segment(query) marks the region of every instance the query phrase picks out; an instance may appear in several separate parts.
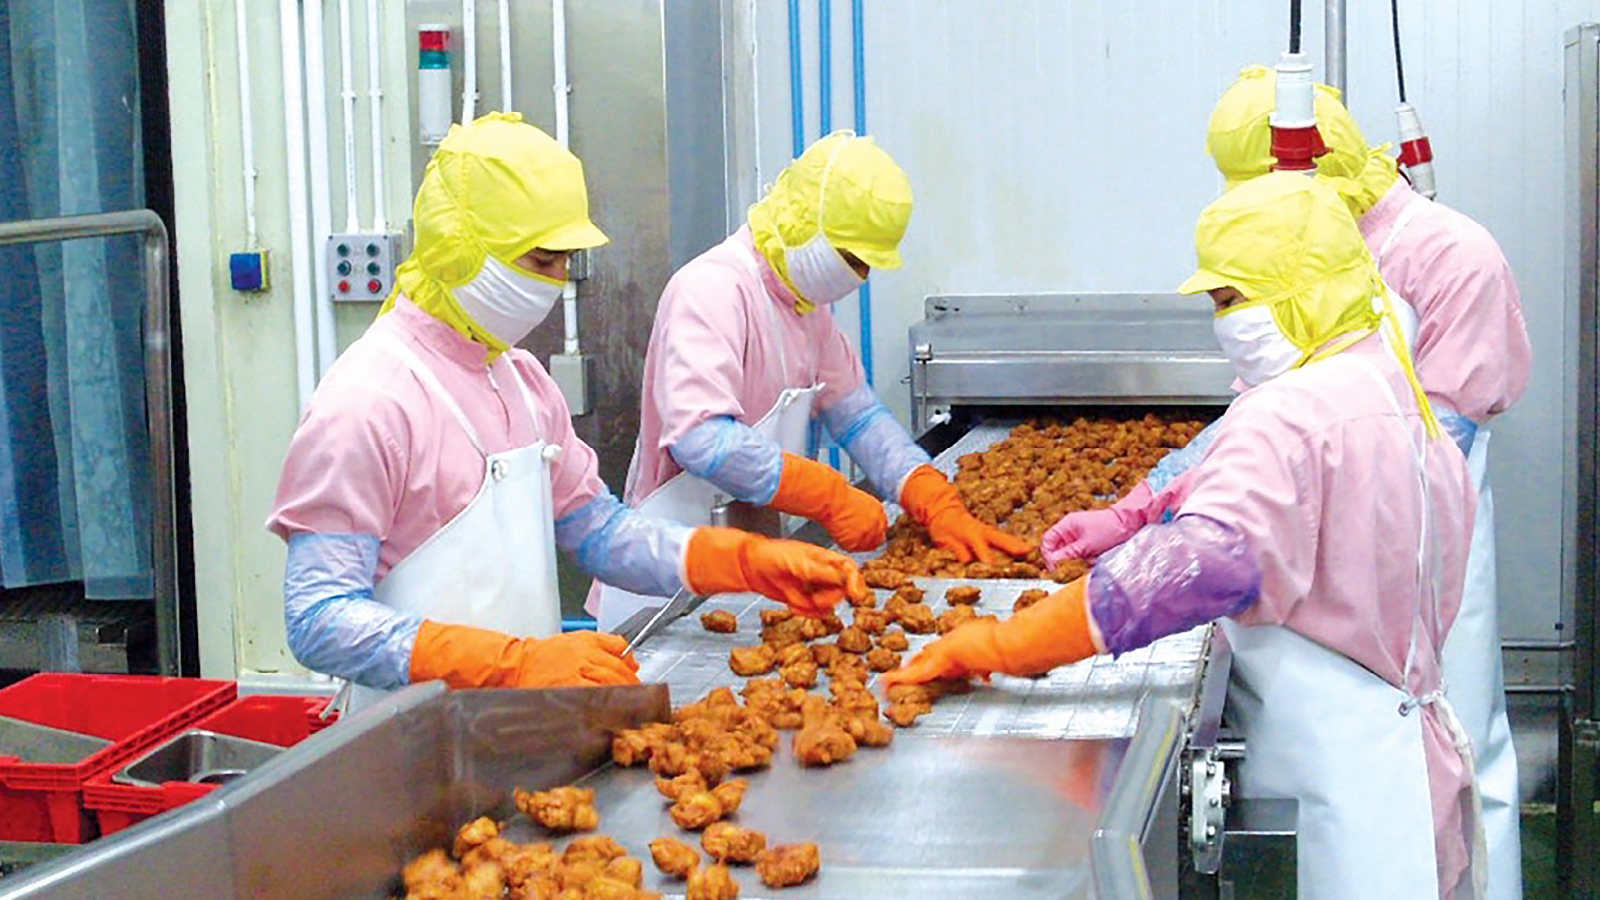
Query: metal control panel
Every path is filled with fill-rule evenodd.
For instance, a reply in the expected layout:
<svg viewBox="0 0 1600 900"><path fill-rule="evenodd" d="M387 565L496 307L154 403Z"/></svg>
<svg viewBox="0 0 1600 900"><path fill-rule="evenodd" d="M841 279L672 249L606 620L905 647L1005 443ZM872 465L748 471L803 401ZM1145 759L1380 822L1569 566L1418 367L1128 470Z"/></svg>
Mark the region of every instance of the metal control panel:
<svg viewBox="0 0 1600 900"><path fill-rule="evenodd" d="M346 233L330 235L326 245L324 263L327 267L329 290L334 301L384 301L394 287L395 271L401 260L401 234L393 232L383 233Z"/></svg>

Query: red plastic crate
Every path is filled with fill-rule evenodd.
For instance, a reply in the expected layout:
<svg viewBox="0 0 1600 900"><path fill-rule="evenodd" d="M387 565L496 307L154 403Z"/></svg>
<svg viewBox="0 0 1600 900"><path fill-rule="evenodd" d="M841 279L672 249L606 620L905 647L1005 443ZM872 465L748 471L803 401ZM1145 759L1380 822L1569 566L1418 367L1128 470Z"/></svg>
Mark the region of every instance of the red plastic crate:
<svg viewBox="0 0 1600 900"><path fill-rule="evenodd" d="M112 740L111 746L71 765L27 763L0 751L0 840L79 843L94 837L84 817L82 790L90 777L132 759L180 729L228 704L238 695L236 683L225 681L158 677L46 673L32 676L0 690L0 715Z"/></svg>
<svg viewBox="0 0 1600 900"><path fill-rule="evenodd" d="M165 736L170 737L185 730L199 729L286 747L301 741L335 721L336 715L323 720L320 714L331 698L276 695L256 695L238 699L224 708ZM89 779L84 788L84 805L96 814L102 834L109 835L158 814L192 801L216 789L218 785L183 782L169 782L159 787L120 784L111 780L118 766L99 772Z"/></svg>

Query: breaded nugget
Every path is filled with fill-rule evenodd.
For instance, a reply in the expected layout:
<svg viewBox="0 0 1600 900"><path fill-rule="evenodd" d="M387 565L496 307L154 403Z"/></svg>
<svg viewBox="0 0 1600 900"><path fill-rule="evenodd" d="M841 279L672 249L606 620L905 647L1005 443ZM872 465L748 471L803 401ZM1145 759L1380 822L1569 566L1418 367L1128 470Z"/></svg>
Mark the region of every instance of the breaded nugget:
<svg viewBox="0 0 1600 900"><path fill-rule="evenodd" d="M688 877L686 900L737 900L741 888L725 865L719 863L705 868L695 868Z"/></svg>
<svg viewBox="0 0 1600 900"><path fill-rule="evenodd" d="M874 672L886 672L899 667L901 659L901 654L882 647L877 647L870 651L865 656L868 665Z"/></svg>
<svg viewBox="0 0 1600 900"><path fill-rule="evenodd" d="M762 833L722 821L709 825L702 834L701 845L708 855L719 862L741 864L754 863L766 847L766 838Z"/></svg>
<svg viewBox="0 0 1600 900"><path fill-rule="evenodd" d="M840 650L853 654L863 654L872 649L872 638L867 632L860 628L852 625L839 634L837 641L837 645Z"/></svg>
<svg viewBox="0 0 1600 900"><path fill-rule="evenodd" d="M966 585L949 588L944 594L946 602L953 605L970 605L978 603L981 597L981 589L975 586Z"/></svg>
<svg viewBox="0 0 1600 900"><path fill-rule="evenodd" d="M528 792L518 788L513 791L513 800L518 809L546 829L557 832L586 831L595 829L599 823L599 815L594 806L594 790L567 786L541 792Z"/></svg>
<svg viewBox="0 0 1600 900"><path fill-rule="evenodd" d="M650 842L649 847L655 865L663 874L680 878L686 877L700 862L699 853L690 845L673 837L662 837Z"/></svg>
<svg viewBox="0 0 1600 900"><path fill-rule="evenodd" d="M763 644L754 646L735 647L730 651L729 667L735 674L746 677L763 674L772 671L777 661L777 656L771 646Z"/></svg>
<svg viewBox="0 0 1600 900"><path fill-rule="evenodd" d="M704 630L714 633L735 633L738 628L737 618L731 612L724 610L714 610L701 615L700 620Z"/></svg>
<svg viewBox="0 0 1600 900"><path fill-rule="evenodd" d="M803 728L796 734L793 743L794 755L804 767L828 766L846 760L856 752L857 746L850 734L835 724L826 723Z"/></svg>
<svg viewBox="0 0 1600 900"><path fill-rule="evenodd" d="M756 864L757 872L764 885L773 888L782 888L801 884L815 875L820 870L820 854L816 843L806 843L779 845L761 854Z"/></svg>
<svg viewBox="0 0 1600 900"><path fill-rule="evenodd" d="M1049 592L1038 588L1031 588L1021 592L1013 605L1013 611L1018 612L1044 599L1049 596Z"/></svg>
<svg viewBox="0 0 1600 900"><path fill-rule="evenodd" d="M896 652L904 652L909 649L909 640L905 632L899 629L892 629L880 636L877 641L878 647Z"/></svg>
<svg viewBox="0 0 1600 900"><path fill-rule="evenodd" d="M709 790L683 794L672 806L669 812L672 819L678 826L687 830L699 830L723 817L724 812L720 802Z"/></svg>

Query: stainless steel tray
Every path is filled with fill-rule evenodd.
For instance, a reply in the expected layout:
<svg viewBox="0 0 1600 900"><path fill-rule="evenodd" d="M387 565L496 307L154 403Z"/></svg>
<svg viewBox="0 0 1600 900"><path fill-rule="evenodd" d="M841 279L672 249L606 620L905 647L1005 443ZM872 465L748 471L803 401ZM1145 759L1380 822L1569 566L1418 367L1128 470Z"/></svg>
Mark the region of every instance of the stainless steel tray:
<svg viewBox="0 0 1600 900"><path fill-rule="evenodd" d="M111 745L110 740L80 733L46 726L10 717L0 716L0 757L15 756L25 763L70 765L78 763Z"/></svg>
<svg viewBox="0 0 1600 900"><path fill-rule="evenodd" d="M112 780L122 784L157 787L167 782L191 782L205 784L223 784L242 776L264 764L284 751L282 747L201 729L191 729L173 737L144 754L113 774Z"/></svg>

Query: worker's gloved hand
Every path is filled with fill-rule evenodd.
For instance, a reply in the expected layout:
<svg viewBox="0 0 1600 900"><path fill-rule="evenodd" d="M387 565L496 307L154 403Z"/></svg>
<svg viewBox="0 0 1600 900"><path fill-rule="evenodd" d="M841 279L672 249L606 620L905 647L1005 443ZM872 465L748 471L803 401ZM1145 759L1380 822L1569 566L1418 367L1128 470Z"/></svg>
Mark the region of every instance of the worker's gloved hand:
<svg viewBox="0 0 1600 900"><path fill-rule="evenodd" d="M924 648L903 668L883 675L885 685L923 683L935 680L971 677L986 677L995 672L1012 675L1034 675L1102 653L1094 634L1087 605L1087 576L1074 581L1052 595L1002 622L983 620L966 623Z"/></svg>
<svg viewBox="0 0 1600 900"><path fill-rule="evenodd" d="M1041 540L1041 552L1047 564L1053 569L1068 559L1093 559L1126 541L1148 522L1146 511L1156 500L1148 482L1142 480L1129 494L1108 508L1070 513L1046 531Z"/></svg>
<svg viewBox="0 0 1600 900"><path fill-rule="evenodd" d="M619 636L587 631L566 633L547 638L517 638L490 630L423 620L411 655L410 676L413 682L442 679L453 688L499 687L554 687L638 684L637 663L626 651L627 642Z"/></svg>
<svg viewBox="0 0 1600 900"><path fill-rule="evenodd" d="M700 595L753 591L783 603L804 616L822 616L847 597L860 600L869 593L858 567L846 556L798 541L772 540L729 528L701 527L693 532L686 552L686 587Z"/></svg>
<svg viewBox="0 0 1600 900"><path fill-rule="evenodd" d="M1014 557L1026 556L1032 549L1028 542L984 523L972 516L963 505L956 489L941 472L924 464L910 474L901 490L900 503L913 517L927 528L931 537L937 545L954 553L961 563L969 562L975 557L986 564L993 561L991 550L995 549Z"/></svg>
<svg viewBox="0 0 1600 900"><path fill-rule="evenodd" d="M888 524L882 504L869 494L851 486L843 475L827 465L790 453L784 453L778 489L770 505L777 510L820 522L843 549L854 553L878 548L885 540Z"/></svg>

